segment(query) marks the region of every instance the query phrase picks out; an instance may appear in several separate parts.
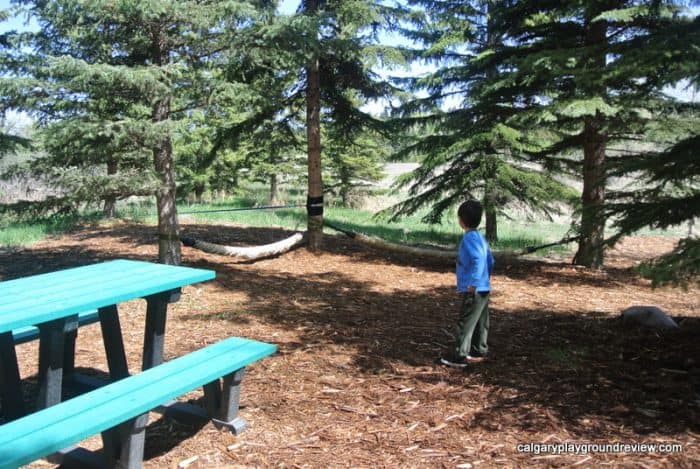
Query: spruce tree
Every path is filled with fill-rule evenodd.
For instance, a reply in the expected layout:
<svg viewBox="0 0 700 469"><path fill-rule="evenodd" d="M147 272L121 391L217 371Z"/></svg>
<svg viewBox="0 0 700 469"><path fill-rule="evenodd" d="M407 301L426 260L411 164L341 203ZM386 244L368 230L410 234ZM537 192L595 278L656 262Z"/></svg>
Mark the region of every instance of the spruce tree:
<svg viewBox="0 0 700 469"><path fill-rule="evenodd" d="M384 137L378 134L368 131L357 135L351 139L346 139L345 134L329 131L322 133L325 142L324 149L326 160L326 166L324 187L326 192L331 191L336 192L340 197L342 206L346 207L351 206L351 192L355 189L362 187L370 187L384 176L383 169L383 163L389 155L389 146Z"/></svg>
<svg viewBox="0 0 700 469"><path fill-rule="evenodd" d="M2 33L0 36L0 76L5 77L4 79L0 79L0 160L4 154L12 153L21 148L29 145L29 141L25 138L14 134L7 129L5 125L5 118L7 112L16 106L15 100L18 89L17 83L6 77L12 71L13 54L14 48L12 39L13 33ZM10 11L0 10L0 25L10 17Z"/></svg>
<svg viewBox="0 0 700 469"><path fill-rule="evenodd" d="M236 42L236 33L251 26L258 13L256 5L270 12L274 5L267 1L252 2L146 1L141 2L60 0L51 2L25 1L42 28L32 39L33 53L26 58L35 76L43 80L42 93L34 93L36 100L31 106L47 127L61 129L48 142L56 149L54 161L68 165L88 167L98 162L107 165L107 177L114 176L122 188L148 186L148 192L155 195L158 214L159 261L178 265L180 261L179 231L175 203L176 187L172 135L177 120L186 116L189 111L205 105L216 95L218 77L215 66L221 61L224 51L241 44ZM124 163L136 178L148 179L136 185L124 178L123 171L110 175L110 163L117 168ZM74 147L70 154L62 149Z"/></svg>
<svg viewBox="0 0 700 469"><path fill-rule="evenodd" d="M387 131L385 122L363 111L357 104L391 96L395 91L387 82L380 80L371 69L378 59L391 60L392 48L379 45L379 32L388 29L402 11L400 8L386 6L384 2L375 0L303 0L301 11L311 19L310 37L317 39L309 41L306 72L307 131L309 177L309 198L316 200L323 195L321 168L321 122L328 122L329 131L343 133L346 139L356 139L364 128L381 132ZM321 249L322 215L309 216L310 249L315 250Z"/></svg>
<svg viewBox="0 0 700 469"><path fill-rule="evenodd" d="M252 179L268 184L269 190L268 203L274 205L280 203L280 185L284 182L301 178L304 163L302 151L303 135L288 120L282 119L265 121L253 132L248 137L244 153L245 157L242 166L248 168Z"/></svg>
<svg viewBox="0 0 700 469"><path fill-rule="evenodd" d="M411 214L427 204L431 207L425 221L439 222L445 210L466 198L481 198L485 211L486 237L491 241L497 241L497 214L503 211L507 203L516 201L526 207L549 214L558 209L558 202L569 200L574 191L530 163L527 152L536 151L542 143L544 135L518 128L512 123L521 110L520 88L502 79L503 74L512 72L512 65L497 58L494 51L508 39L507 29L496 21L500 2L492 1L443 2L430 0L413 0L408 4L422 8L423 16L414 16L415 22L404 29L404 34L420 47L413 51L414 59L435 64L435 69L424 76L405 80L410 89L420 96L401 107L403 122L415 137L394 157L399 158L420 158L421 166L398 181L403 186L409 186L409 198L394 208L394 218Z"/></svg>
<svg viewBox="0 0 700 469"><path fill-rule="evenodd" d="M575 169L584 183L581 201L580 242L573 262L590 267L600 267L603 263L606 216L605 204L608 187L608 164L617 158L610 151L611 146L640 138L657 109L664 107L665 98L660 92L665 81L681 64L669 62L665 57L669 53L657 39L668 29L673 29L688 20L679 14L683 2L666 1L644 2L616 0L588 0L581 2L513 2L500 9L497 22L507 28L509 40L496 49L495 59L512 64L513 70L501 78L520 88L522 113L521 129L545 129L552 140L543 151L535 152L538 161L549 168L566 167Z"/></svg>
<svg viewBox="0 0 700 469"><path fill-rule="evenodd" d="M669 284L687 286L700 281L700 240L694 230L694 224L700 215L700 160L697 153L700 146L700 103L669 100L665 106L655 110L654 119L645 129L645 140L654 142L653 146L630 157L619 157L610 167L611 175L635 179L633 185L613 191L606 207L606 216L614 221L612 226L614 233L607 242L612 244L622 237L645 227L657 228L680 227L688 223L687 234L671 252L640 266L642 273L652 279L654 286ZM655 47L638 59L660 63L671 68L660 80L660 85L677 86L680 82L690 90L700 90L700 50L697 46L700 42L700 20L697 16L676 23L673 27L666 28L653 38Z"/></svg>
<svg viewBox="0 0 700 469"><path fill-rule="evenodd" d="M241 137L254 131L265 122L279 118L291 124L296 120L305 123L307 151L308 195L310 201L308 221L309 249L321 250L323 221L322 208L323 186L321 160L323 145L321 141L321 126L331 126L351 141L365 128L384 132L387 127L385 122L360 109L367 101L391 95L395 91L388 82L380 80L371 69L380 60L391 60L393 48L379 45L378 35L401 10L385 6L383 1L361 0L303 0L297 14L280 18L263 26L258 41L228 69L228 76L235 79L241 66L248 68L258 81L262 77L273 77L268 85L261 88L256 86L258 97L251 100L246 107L248 114L245 119L221 129L215 149L241 142Z"/></svg>

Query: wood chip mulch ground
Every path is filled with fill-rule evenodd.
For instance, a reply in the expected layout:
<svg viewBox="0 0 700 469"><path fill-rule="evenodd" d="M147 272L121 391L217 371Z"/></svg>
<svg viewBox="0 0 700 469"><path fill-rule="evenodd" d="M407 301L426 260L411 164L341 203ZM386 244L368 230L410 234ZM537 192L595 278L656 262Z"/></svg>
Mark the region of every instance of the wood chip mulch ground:
<svg viewBox="0 0 700 469"><path fill-rule="evenodd" d="M490 341L492 360L461 371L436 365L437 357L450 349L458 302L454 287L453 266L389 255L359 246L349 239L327 236L327 251L319 256L300 249L276 258L249 264L183 247L183 264L217 270L217 280L185 288L181 301L170 306L165 358L176 357L234 334L277 344L280 352L251 366L244 380L241 411L250 428L238 437L207 424L188 426L153 414L146 438L146 468L287 467L425 467L562 466L700 467L700 290L654 289L629 269L642 259L671 249L675 240L661 237L629 237L611 254L605 271L592 271L562 263L527 261L497 266L493 281ZM128 224L87 228L37 243L27 249L0 252L0 278L4 280L114 258L157 259L154 227ZM212 242L260 244L285 237L283 230L219 226L186 225L182 231ZM518 445L533 444L680 443L682 452L522 452ZM678 330L660 333L622 323L619 312L630 305L658 305L681 323ZM119 307L131 369L138 373L146 303L135 300ZM76 366L94 374L107 370L98 324L80 329ZM33 343L17 347L28 394L35 383L37 345ZM96 436L84 443L89 447L101 447ZM196 399L202 395L197 390L185 398ZM36 462L31 467L46 467L50 463Z"/></svg>

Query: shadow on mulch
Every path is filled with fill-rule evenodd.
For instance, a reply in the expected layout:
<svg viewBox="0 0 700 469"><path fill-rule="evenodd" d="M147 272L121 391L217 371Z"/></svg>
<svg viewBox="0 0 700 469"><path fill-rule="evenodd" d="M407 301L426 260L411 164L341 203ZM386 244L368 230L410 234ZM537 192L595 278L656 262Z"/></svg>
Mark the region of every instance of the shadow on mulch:
<svg viewBox="0 0 700 469"><path fill-rule="evenodd" d="M520 309L509 311L495 308L492 312L490 342L495 356L491 361L471 367L466 373L436 366L437 357L451 348L450 333L456 318L457 299L451 286L429 290L381 292L343 272L333 271L303 277L257 271L236 263L211 263L200 261L195 266L217 270L217 286L247 294L246 311L225 310L185 316L190 319L217 319L243 324L248 314L279 328L298 331L300 342L279 344L282 355L312 345L336 344L355 352L351 365L360 375L395 374L430 383L484 385L499 390L485 397L485 408L464 425L466 429L481 428L496 432L502 427L559 431L563 425L575 439L600 440L609 426L632 428L640 436L651 432L669 435L687 430L700 431L700 325L695 317L687 319L680 330L662 333L632 327L606 315L580 311L562 312ZM612 269L606 276L580 275L574 270L563 272L561 267L529 263L500 269L502 276L532 280L544 285L587 282L594 287L621 286L633 277L624 269ZM108 259L109 253L71 248L49 252L33 250L27 263L0 262L0 272L5 279ZM327 249L332 254L350 255L374 263L407 265L428 272L447 272L452 267L430 261L389 255L362 247L342 238L328 238ZM152 228L127 226L87 232L84 237L115 236L136 245L153 243ZM287 237L289 231L235 228L236 242L261 244ZM232 243L231 226L188 226L182 231L213 242ZM413 375L405 366L428 370Z"/></svg>

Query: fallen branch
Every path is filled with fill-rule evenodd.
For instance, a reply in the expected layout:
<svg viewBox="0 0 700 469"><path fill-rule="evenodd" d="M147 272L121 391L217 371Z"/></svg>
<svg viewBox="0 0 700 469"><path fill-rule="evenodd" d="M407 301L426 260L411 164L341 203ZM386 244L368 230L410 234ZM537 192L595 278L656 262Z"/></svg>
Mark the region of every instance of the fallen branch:
<svg viewBox="0 0 700 469"><path fill-rule="evenodd" d="M189 237L181 237L183 245L196 248L209 253L230 256L248 260L255 260L285 253L304 242L305 236L301 233L297 233L287 238L277 242L259 246L241 247L223 245L202 241Z"/></svg>

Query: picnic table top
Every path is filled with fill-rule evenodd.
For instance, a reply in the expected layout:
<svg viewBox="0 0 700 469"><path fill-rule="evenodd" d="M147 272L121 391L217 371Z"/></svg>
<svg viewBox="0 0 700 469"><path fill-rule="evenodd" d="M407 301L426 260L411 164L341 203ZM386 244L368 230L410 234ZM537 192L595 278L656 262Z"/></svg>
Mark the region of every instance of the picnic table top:
<svg viewBox="0 0 700 469"><path fill-rule="evenodd" d="M0 333L7 332L20 327L37 324L94 309L112 305L125 301L175 289L187 285L212 279L216 276L214 271L209 270L129 260L115 260L0 282Z"/></svg>

